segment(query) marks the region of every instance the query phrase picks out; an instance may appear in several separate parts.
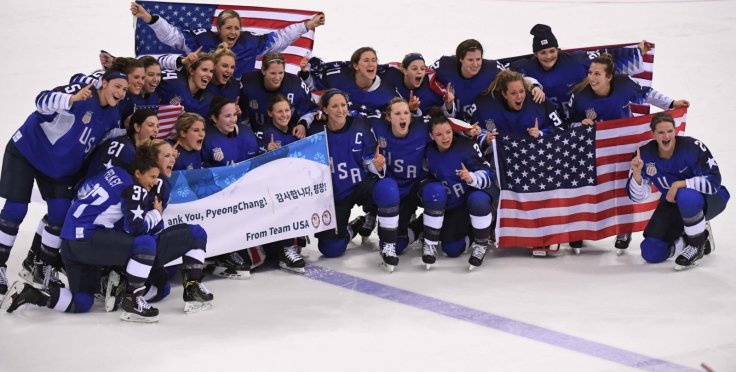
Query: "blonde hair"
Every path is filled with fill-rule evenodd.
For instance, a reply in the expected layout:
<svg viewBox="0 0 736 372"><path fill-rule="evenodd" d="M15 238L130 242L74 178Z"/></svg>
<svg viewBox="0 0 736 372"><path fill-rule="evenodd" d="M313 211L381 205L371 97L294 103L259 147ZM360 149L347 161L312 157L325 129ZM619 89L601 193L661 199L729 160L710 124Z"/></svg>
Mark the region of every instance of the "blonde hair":
<svg viewBox="0 0 736 372"><path fill-rule="evenodd" d="M223 42L218 45L218 46L216 50L212 53L214 63L217 64L220 60L222 58L226 56L230 56L231 57L235 60L237 59L235 53L228 47L227 43Z"/></svg>
<svg viewBox="0 0 736 372"><path fill-rule="evenodd" d="M228 9L223 11L218 15L217 20L217 27L218 29L222 28L226 21L230 19L237 19L242 28L242 24L241 19L239 15L236 11Z"/></svg>
<svg viewBox="0 0 736 372"><path fill-rule="evenodd" d="M196 113L190 112L183 112L177 119L175 123L175 130L171 134L171 139L175 141L179 140L181 138L181 134L189 131L195 122L200 121L204 124L206 123L205 119L200 115Z"/></svg>
<svg viewBox="0 0 736 372"><path fill-rule="evenodd" d="M489 86L483 93L485 95L491 94L494 98L498 98L495 93L505 93L508 89L508 85L512 82L517 81L521 81L524 86L525 91L529 91L530 87L528 83L524 79L523 75L515 71L509 70L504 70L497 74L496 78L493 80Z"/></svg>

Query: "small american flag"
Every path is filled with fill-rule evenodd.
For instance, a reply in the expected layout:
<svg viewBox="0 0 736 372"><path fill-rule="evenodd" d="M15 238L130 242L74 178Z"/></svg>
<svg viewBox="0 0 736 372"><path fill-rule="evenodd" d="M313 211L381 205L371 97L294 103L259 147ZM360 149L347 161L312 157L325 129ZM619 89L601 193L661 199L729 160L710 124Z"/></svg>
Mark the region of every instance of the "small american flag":
<svg viewBox="0 0 736 372"><path fill-rule="evenodd" d="M496 230L499 247L524 247L543 246L579 240L597 240L620 233L642 231L658 203L660 194L656 192L644 203L633 204L628 197L626 186L631 160L636 148L653 139L649 126L651 115L600 122L593 126L583 126L536 139L505 136L494 140L494 153L501 191ZM684 133L687 109L682 108L668 111L675 117L678 135Z"/></svg>
<svg viewBox="0 0 736 372"><path fill-rule="evenodd" d="M180 105L169 105L160 105L158 108L158 112L157 116L159 120L159 130L157 138L163 139L167 139L175 130L175 123L178 117L183 111L183 107Z"/></svg>
<svg viewBox="0 0 736 372"><path fill-rule="evenodd" d="M238 6L222 4L193 4L166 2L138 1L142 6L152 14L157 14L163 17L171 24L184 30L188 29L207 28L216 31L217 16L224 10L235 10L240 16L243 24L242 30L252 32L256 34L264 34L300 22L310 19L319 12L315 11L245 6ZM135 34L135 55L176 53L180 52L160 42L150 27L146 26L142 20L138 19L136 23ZM287 72L296 74L299 70L299 63L303 57L311 54L314 42L314 31L308 31L282 52L285 58ZM256 64L255 68L260 68L260 58Z"/></svg>

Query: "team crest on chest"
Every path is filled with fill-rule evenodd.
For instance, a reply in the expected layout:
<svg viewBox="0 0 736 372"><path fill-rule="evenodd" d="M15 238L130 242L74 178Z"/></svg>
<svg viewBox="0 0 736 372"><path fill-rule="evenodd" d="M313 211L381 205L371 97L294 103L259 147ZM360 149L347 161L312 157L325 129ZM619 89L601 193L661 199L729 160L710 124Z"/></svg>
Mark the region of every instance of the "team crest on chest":
<svg viewBox="0 0 736 372"><path fill-rule="evenodd" d="M657 173L657 171L655 163L647 163L646 166L646 174L651 177L655 176Z"/></svg>
<svg viewBox="0 0 736 372"><path fill-rule="evenodd" d="M378 139L378 143L381 148L386 148L387 146L387 141L385 137L379 137Z"/></svg>
<svg viewBox="0 0 736 372"><path fill-rule="evenodd" d="M496 126L494 121L493 119L489 119L485 121L485 129L489 130L488 131L492 132L496 130Z"/></svg>
<svg viewBox="0 0 736 372"><path fill-rule="evenodd" d="M221 148L218 147L213 149L213 159L218 162L223 160L224 158L224 154Z"/></svg>
<svg viewBox="0 0 736 372"><path fill-rule="evenodd" d="M85 125L89 124L91 121L93 113L92 111L87 111L83 117L82 119L82 123Z"/></svg>
<svg viewBox="0 0 736 372"><path fill-rule="evenodd" d="M259 105L257 100L253 99L249 101L249 108L253 110L258 110Z"/></svg>

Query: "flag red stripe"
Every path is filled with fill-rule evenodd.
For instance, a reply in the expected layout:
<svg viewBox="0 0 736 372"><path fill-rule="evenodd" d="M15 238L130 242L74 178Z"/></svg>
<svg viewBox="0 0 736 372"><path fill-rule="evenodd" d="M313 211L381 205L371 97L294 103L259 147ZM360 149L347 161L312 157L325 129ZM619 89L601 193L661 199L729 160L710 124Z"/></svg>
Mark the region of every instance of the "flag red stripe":
<svg viewBox="0 0 736 372"><path fill-rule="evenodd" d="M504 236L499 239L499 246L504 247L535 247L551 245L560 242L567 242L579 240L598 240L624 232L637 231L643 231L649 221L638 221L631 223L624 223L611 226L598 230L593 231L589 230L562 232L556 234L548 235L541 237L530 237Z"/></svg>
<svg viewBox="0 0 736 372"><path fill-rule="evenodd" d="M643 61L647 63L653 63L654 61L654 55L649 54L645 54L643 57Z"/></svg>
<svg viewBox="0 0 736 372"><path fill-rule="evenodd" d="M521 201L510 199L502 199L498 208L507 209L513 209L525 211L547 208L563 208L585 204L594 204L621 197L627 197L627 192L624 188L607 190L597 194L585 194L580 196L568 198L558 197L534 201Z"/></svg>
<svg viewBox="0 0 736 372"><path fill-rule="evenodd" d="M576 213L569 215L564 215L531 219L511 218L504 218L500 223L500 227L505 228L511 227L535 229L547 226L551 226L577 222L598 222L616 216L637 213L643 213L653 209L658 205L659 200L646 203L623 205L610 208L595 213L591 212Z"/></svg>

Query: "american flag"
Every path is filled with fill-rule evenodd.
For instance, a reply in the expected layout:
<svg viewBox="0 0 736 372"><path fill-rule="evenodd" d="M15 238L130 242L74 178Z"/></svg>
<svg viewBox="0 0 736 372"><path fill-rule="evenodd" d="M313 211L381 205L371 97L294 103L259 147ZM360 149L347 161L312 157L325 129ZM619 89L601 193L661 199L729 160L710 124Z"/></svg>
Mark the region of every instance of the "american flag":
<svg viewBox="0 0 736 372"><path fill-rule="evenodd" d="M252 32L256 34L264 34L300 22L310 19L319 12L315 11L245 6L239 6L220 4L193 4L166 2L138 1L138 3L152 14L157 14L166 19L169 23L182 29L210 28L215 32L217 17L223 10L231 9L238 12L242 21L242 30ZM136 56L148 54L182 53L158 41L151 28L138 18L135 29L135 50ZM286 60L288 72L296 74L299 70L299 64L303 56L311 55L314 42L314 31L308 31L282 52ZM260 58L256 64L255 68L260 68Z"/></svg>
<svg viewBox="0 0 736 372"><path fill-rule="evenodd" d="M175 129L175 123L178 117L183 111L183 106L172 104L163 104L159 105L143 105L135 107L135 111L143 109L149 109L157 111L157 117L159 120L159 130L157 138L166 140Z"/></svg>
<svg viewBox="0 0 736 372"><path fill-rule="evenodd" d="M628 197L626 186L631 160L636 149L653 138L649 126L651 115L600 122L593 126L583 126L536 139L504 136L494 140L494 155L501 190L496 229L496 236L500 247L526 247L543 246L580 240L598 240L621 233L643 231L661 195L657 191L644 203L633 204ZM678 134L684 134L687 108L669 110L675 119Z"/></svg>

